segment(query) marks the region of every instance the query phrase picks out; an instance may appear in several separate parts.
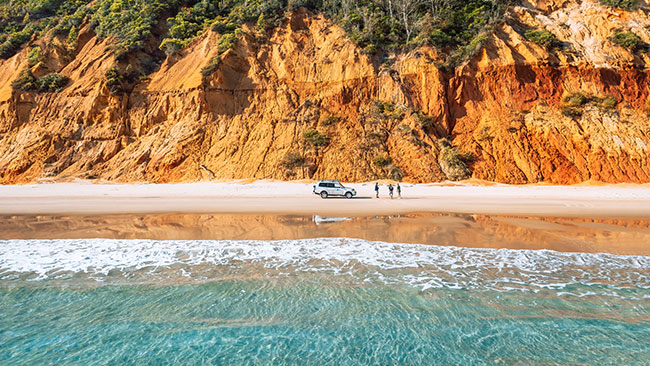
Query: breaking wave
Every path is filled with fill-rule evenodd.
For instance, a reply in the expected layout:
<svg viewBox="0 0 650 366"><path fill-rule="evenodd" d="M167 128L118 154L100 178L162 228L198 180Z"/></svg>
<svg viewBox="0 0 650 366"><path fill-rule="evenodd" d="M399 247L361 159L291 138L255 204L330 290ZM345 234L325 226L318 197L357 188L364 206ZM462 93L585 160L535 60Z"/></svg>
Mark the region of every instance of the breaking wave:
<svg viewBox="0 0 650 366"><path fill-rule="evenodd" d="M591 294L625 296L626 289L650 289L650 257L584 253L569 253L540 250L483 249L375 242L345 238L320 238L316 239L265 241L180 241L84 239L72 240L12 240L0 241L0 280L23 280L34 281L85 278L95 281L120 281L154 282L164 278L182 281L199 282L249 276L268 278L279 278L307 273L328 273L345 280L364 283L406 284L424 290L431 288L512 291L537 291L550 289L566 295L584 296Z"/></svg>

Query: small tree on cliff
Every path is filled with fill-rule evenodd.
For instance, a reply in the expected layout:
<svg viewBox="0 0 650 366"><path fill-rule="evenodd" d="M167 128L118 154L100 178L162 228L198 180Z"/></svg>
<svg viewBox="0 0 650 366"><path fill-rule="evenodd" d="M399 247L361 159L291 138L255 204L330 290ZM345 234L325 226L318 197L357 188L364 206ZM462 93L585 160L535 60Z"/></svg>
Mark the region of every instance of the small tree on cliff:
<svg viewBox="0 0 650 366"><path fill-rule="evenodd" d="M398 21L403 27L406 34L406 41L407 45L410 42L412 34L417 33L417 29L419 26L417 21L419 17L418 12L419 8L422 6L423 2L422 0L394 0L395 9L396 11L395 15Z"/></svg>

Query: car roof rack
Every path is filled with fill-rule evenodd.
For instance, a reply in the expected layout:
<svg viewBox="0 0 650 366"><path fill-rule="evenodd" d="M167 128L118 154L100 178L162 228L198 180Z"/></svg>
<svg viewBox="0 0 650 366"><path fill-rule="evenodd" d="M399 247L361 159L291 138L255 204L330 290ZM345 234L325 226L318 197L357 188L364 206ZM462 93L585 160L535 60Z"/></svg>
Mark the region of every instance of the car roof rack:
<svg viewBox="0 0 650 366"><path fill-rule="evenodd" d="M327 179L320 179L319 182L339 182L339 180Z"/></svg>

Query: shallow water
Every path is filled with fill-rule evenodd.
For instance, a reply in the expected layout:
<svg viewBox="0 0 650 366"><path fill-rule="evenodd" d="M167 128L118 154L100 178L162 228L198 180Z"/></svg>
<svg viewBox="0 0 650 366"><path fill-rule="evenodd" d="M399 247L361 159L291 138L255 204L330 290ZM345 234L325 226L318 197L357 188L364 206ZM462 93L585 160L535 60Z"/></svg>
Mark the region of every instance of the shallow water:
<svg viewBox="0 0 650 366"><path fill-rule="evenodd" d="M647 365L650 358L650 257L563 253L551 251L477 249L371 242L358 239L331 238L277 241L174 241L87 239L71 240L0 240L0 365L211 364L391 365L397 364L464 365Z"/></svg>
<svg viewBox="0 0 650 366"><path fill-rule="evenodd" d="M292 240L314 238L324 238L351 237L363 240L479 248L546 249L567 252L604 252L623 255L650 255L650 219L613 219L491 216L480 215L432 214L415 214L392 216L354 217L334 217L287 215L209 214L167 214L133 215L119 215L60 216L54 215L0 216L0 240L17 239L91 239L95 238L120 239L191 240Z"/></svg>

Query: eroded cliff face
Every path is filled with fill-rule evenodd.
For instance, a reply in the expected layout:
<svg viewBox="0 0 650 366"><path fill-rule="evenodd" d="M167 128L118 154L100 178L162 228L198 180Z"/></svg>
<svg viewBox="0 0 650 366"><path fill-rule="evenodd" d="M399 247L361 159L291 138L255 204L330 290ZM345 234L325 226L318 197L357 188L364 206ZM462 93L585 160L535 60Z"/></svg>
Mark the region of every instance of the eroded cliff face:
<svg viewBox="0 0 650 366"><path fill-rule="evenodd" d="M381 63L362 52L340 28L318 15L302 10L293 13L265 42L245 34L233 49L222 55L216 72L205 77L200 71L217 56L218 33L206 32L125 95L111 96L103 76L115 60L106 50L109 40L101 41L88 29L82 29L72 56L59 51L57 40L35 40L47 53L49 61L40 67L63 74L72 80L61 93L32 94L13 91L10 84L27 65L27 49L0 64L0 183L23 183L41 179L96 178L119 181L177 182L213 178L198 166L204 165L219 178L274 178L278 179L331 178L353 181L400 176L407 181L423 182L459 178L448 153L450 143L459 153L451 157L464 160L474 178L510 183L545 182L568 184L591 180L607 182L650 182L648 162L650 138L648 67L650 59L646 53L634 54L608 40L616 29L631 29L646 42L650 42L650 21L643 10L628 12L607 8L591 0L525 2L509 10L506 17L471 60L452 70L436 66L441 62L434 49L421 48ZM549 51L525 39L522 33L530 28L551 30L564 45L561 49ZM568 114L565 98L580 92L587 99ZM310 142L303 133L313 129L327 138L324 144Z"/></svg>

